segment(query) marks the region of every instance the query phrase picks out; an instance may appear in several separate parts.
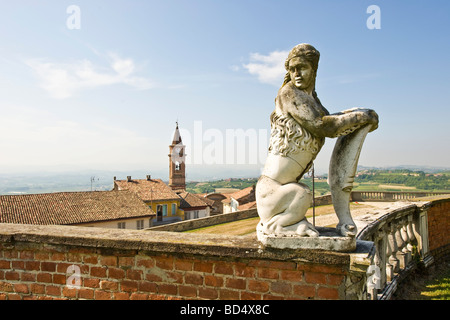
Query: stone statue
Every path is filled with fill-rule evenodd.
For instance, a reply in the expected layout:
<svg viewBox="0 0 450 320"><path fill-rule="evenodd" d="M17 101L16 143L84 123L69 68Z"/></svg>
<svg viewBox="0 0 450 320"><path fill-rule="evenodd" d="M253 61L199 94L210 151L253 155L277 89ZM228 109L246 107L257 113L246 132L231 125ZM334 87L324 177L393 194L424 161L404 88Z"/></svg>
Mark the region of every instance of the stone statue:
<svg viewBox="0 0 450 320"><path fill-rule="evenodd" d="M315 90L315 83L320 53L310 44L299 44L291 50L285 62L286 73L284 81L275 100L275 109L270 116L271 126L271 135L268 155L263 172L256 186L256 196L258 212L260 219L257 229L258 233L291 237L318 237L319 233L313 225L307 221L305 215L311 204L313 195L308 186L299 181L309 169L324 143L326 138L338 138L331 158L328 182L330 186L334 208L339 220L336 230L339 235L345 237L355 237L357 230L349 209L350 194L360 152L366 135L378 127L378 115L371 109L355 108L332 114L322 105Z"/></svg>

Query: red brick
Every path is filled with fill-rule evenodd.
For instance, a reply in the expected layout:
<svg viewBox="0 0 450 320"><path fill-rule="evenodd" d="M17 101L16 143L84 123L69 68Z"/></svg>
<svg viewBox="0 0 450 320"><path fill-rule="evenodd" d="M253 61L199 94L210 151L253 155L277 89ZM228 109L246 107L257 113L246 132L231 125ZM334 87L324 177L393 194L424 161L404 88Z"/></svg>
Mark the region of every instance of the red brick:
<svg viewBox="0 0 450 320"><path fill-rule="evenodd" d="M90 275L93 277L101 278L105 278L108 269L105 267L91 267L90 271Z"/></svg>
<svg viewBox="0 0 450 320"><path fill-rule="evenodd" d="M229 278L226 281L226 287L236 289L245 289L246 287L246 280L243 279Z"/></svg>
<svg viewBox="0 0 450 320"><path fill-rule="evenodd" d="M235 275L239 277L244 277L253 278L255 275L255 269L254 267L250 267L244 264L236 264L235 267Z"/></svg>
<svg viewBox="0 0 450 320"><path fill-rule="evenodd" d="M200 298L213 300L211 299L217 299L218 297L218 291L215 289L209 288L205 288L199 287L198 290L198 297Z"/></svg>
<svg viewBox="0 0 450 320"><path fill-rule="evenodd" d="M121 292L116 292L112 294L114 295L113 296L114 300L129 300L130 296L130 294L129 293Z"/></svg>
<svg viewBox="0 0 450 320"><path fill-rule="evenodd" d="M54 274L53 277L53 283L56 284L64 284L62 285L66 284L66 275L62 274Z"/></svg>
<svg viewBox="0 0 450 320"><path fill-rule="evenodd" d="M263 268L272 268L282 270L295 270L297 266L298 265L294 262L284 261L263 260L253 260L249 262L249 266L251 266Z"/></svg>
<svg viewBox="0 0 450 320"><path fill-rule="evenodd" d="M135 262L134 257L119 257L118 264L118 265L122 267L123 266L134 266Z"/></svg>
<svg viewBox="0 0 450 320"><path fill-rule="evenodd" d="M148 294L138 293L132 293L130 297L130 300L147 300L148 298Z"/></svg>
<svg viewBox="0 0 450 320"><path fill-rule="evenodd" d="M55 272L56 270L56 263L52 262L42 262L41 265L41 271Z"/></svg>
<svg viewBox="0 0 450 320"><path fill-rule="evenodd" d="M259 268L257 273L259 278L274 279L278 279L279 274L278 276L279 271L277 269L265 268L261 268L260 270Z"/></svg>
<svg viewBox="0 0 450 320"><path fill-rule="evenodd" d="M269 288L269 284L267 282L263 281L255 280L250 280L249 278L248 283L248 288L250 291L261 292L268 292Z"/></svg>
<svg viewBox="0 0 450 320"><path fill-rule="evenodd" d="M6 294L2 293L0 293L0 302L2 300L6 300Z"/></svg>
<svg viewBox="0 0 450 320"><path fill-rule="evenodd" d="M83 259L84 262L90 264L97 264L98 262L98 256L92 255L87 255L89 256L84 256Z"/></svg>
<svg viewBox="0 0 450 320"><path fill-rule="evenodd" d="M100 261L99 263L104 266L115 266L119 265L117 263L118 260L116 256L102 256L104 257L100 257Z"/></svg>
<svg viewBox="0 0 450 320"><path fill-rule="evenodd" d="M316 292L315 286L311 285L305 285L301 284L303 285L293 285L293 292L294 294L303 298L314 298L315 296L315 290Z"/></svg>
<svg viewBox="0 0 450 320"><path fill-rule="evenodd" d="M143 277L143 273L141 270L137 270L129 269L126 274L126 278L133 280L141 280Z"/></svg>
<svg viewBox="0 0 450 320"><path fill-rule="evenodd" d="M15 261L11 261L11 268L14 269L22 269L23 271L25 263L24 261L17 260Z"/></svg>
<svg viewBox="0 0 450 320"><path fill-rule="evenodd" d="M34 251L30 251L24 250L25 251L21 251L19 255L21 259L28 260L33 260L34 258Z"/></svg>
<svg viewBox="0 0 450 320"><path fill-rule="evenodd" d="M21 295L17 294L8 294L8 300L22 300L22 299Z"/></svg>
<svg viewBox="0 0 450 320"><path fill-rule="evenodd" d="M78 289L72 288L68 288L70 287L64 286L62 292L63 296L70 298L76 298L77 296Z"/></svg>
<svg viewBox="0 0 450 320"><path fill-rule="evenodd" d="M285 280L287 280L293 282L298 282L302 281L303 275L302 277L303 272L302 271L292 270L281 270L280 273L280 279Z"/></svg>
<svg viewBox="0 0 450 320"><path fill-rule="evenodd" d="M261 294L254 293L243 291L241 293L241 300L261 300L262 298Z"/></svg>
<svg viewBox="0 0 450 320"><path fill-rule="evenodd" d="M193 270L196 271L201 272L212 273L214 264L210 262L202 261L195 261L194 264Z"/></svg>
<svg viewBox="0 0 450 320"><path fill-rule="evenodd" d="M331 274L327 275L327 284L330 285L337 285L341 284L344 280L344 276L342 275L338 275Z"/></svg>
<svg viewBox="0 0 450 320"><path fill-rule="evenodd" d="M179 291L178 295L182 297L197 297L197 289L194 287L190 286L186 286L180 285L178 289L179 289Z"/></svg>
<svg viewBox="0 0 450 320"><path fill-rule="evenodd" d="M239 300L240 298L239 291L235 291L226 289L219 289L219 299L222 300Z"/></svg>
<svg viewBox="0 0 450 320"><path fill-rule="evenodd" d="M9 271L5 272L5 280L19 280L20 278L20 276L18 272L14 271Z"/></svg>
<svg viewBox="0 0 450 320"><path fill-rule="evenodd" d="M174 261L173 257L158 257L156 260L156 266L162 269L169 270L173 270L173 264L174 266L173 259Z"/></svg>
<svg viewBox="0 0 450 320"><path fill-rule="evenodd" d="M86 288L82 288L80 289L79 290L79 298L86 299L93 299L94 297L94 291L95 290Z"/></svg>
<svg viewBox="0 0 450 320"><path fill-rule="evenodd" d="M99 281L100 283L99 279L86 278L83 283L84 287L93 288L99 288L100 286Z"/></svg>
<svg viewBox="0 0 450 320"><path fill-rule="evenodd" d="M54 261L64 261L66 260L66 256L65 253L57 252L51 254L51 260ZM47 259L43 259L41 260L45 260Z"/></svg>
<svg viewBox="0 0 450 320"><path fill-rule="evenodd" d="M174 262L174 267L176 270L185 271L192 271L193 267L193 265L192 261L187 260L183 260L177 259Z"/></svg>
<svg viewBox="0 0 450 320"><path fill-rule="evenodd" d="M0 269L10 269L11 267L11 262L7 260L0 260Z"/></svg>
<svg viewBox="0 0 450 320"><path fill-rule="evenodd" d="M53 282L52 278L52 274L48 273L39 273L37 276L37 281L40 282L47 283L51 283Z"/></svg>
<svg viewBox="0 0 450 320"><path fill-rule="evenodd" d="M155 282L141 281L138 285L138 290L142 292L151 292L156 293L157 291L157 284L153 283Z"/></svg>
<svg viewBox="0 0 450 320"><path fill-rule="evenodd" d="M214 271L215 273L222 274L233 275L233 268L231 264L223 262L217 262L216 264L215 262Z"/></svg>
<svg viewBox="0 0 450 320"><path fill-rule="evenodd" d="M100 290L96 290L95 293L95 300L111 300L111 295L113 295L109 292L102 291Z"/></svg>
<svg viewBox="0 0 450 320"><path fill-rule="evenodd" d="M56 272L61 273L67 273L67 269L74 264L65 263L61 262L59 263L57 263L56 270L57 268Z"/></svg>
<svg viewBox="0 0 450 320"><path fill-rule="evenodd" d="M167 294L176 295L177 293L177 289L176 285L166 284L162 284L158 285L158 293L163 294Z"/></svg>
<svg viewBox="0 0 450 320"><path fill-rule="evenodd" d="M266 294L264 295L263 296L263 300L284 300L284 296L275 295L271 294Z"/></svg>
<svg viewBox="0 0 450 320"><path fill-rule="evenodd" d="M121 282L121 291L129 292L133 292L137 291L138 287L138 283L137 281L125 280Z"/></svg>
<svg viewBox="0 0 450 320"><path fill-rule="evenodd" d="M82 256L80 254L76 253L67 253L67 258L65 259L69 262L80 262L78 263L82 262Z"/></svg>
<svg viewBox="0 0 450 320"><path fill-rule="evenodd" d="M321 273L307 272L305 274L305 280L307 283L316 284L325 284L327 283L326 274Z"/></svg>
<svg viewBox="0 0 450 320"><path fill-rule="evenodd" d="M109 278L119 279L123 279L125 276L125 271L123 269L117 268L109 268L108 271Z"/></svg>
<svg viewBox="0 0 450 320"><path fill-rule="evenodd" d="M30 284L30 289L32 293L37 294L43 294L45 291L45 285L35 283L31 283L33 284Z"/></svg>
<svg viewBox="0 0 450 320"><path fill-rule="evenodd" d="M203 283L203 278L201 275L195 274L186 274L185 277L185 283L187 284L202 285Z"/></svg>
<svg viewBox="0 0 450 320"><path fill-rule="evenodd" d="M33 270L36 271L40 270L40 262L38 261L26 261L25 264L25 270L29 270L29 271Z"/></svg>
<svg viewBox="0 0 450 320"><path fill-rule="evenodd" d="M27 284L22 284L18 283L20 284L14 284L14 291L17 293L22 293L26 294L29 293L29 289Z"/></svg>
<svg viewBox="0 0 450 320"><path fill-rule="evenodd" d="M36 274L33 273L23 272L20 275L20 280L24 282L35 282L36 280Z"/></svg>
<svg viewBox="0 0 450 320"><path fill-rule="evenodd" d="M291 293L291 286L289 283L282 281L278 281L271 283L270 288L271 293L278 293L288 295Z"/></svg>
<svg viewBox="0 0 450 320"><path fill-rule="evenodd" d="M221 277L210 275L206 275L205 278L205 285L208 286L218 287L222 287L224 282L223 278Z"/></svg>
<svg viewBox="0 0 450 320"><path fill-rule="evenodd" d="M339 293L337 289L336 288L332 288L320 287L317 290L317 297L320 299L324 299L335 300L339 299Z"/></svg>
<svg viewBox="0 0 450 320"><path fill-rule="evenodd" d="M118 289L118 282L116 282L105 280L101 280L99 284L100 284L100 288L104 290L108 290L115 291Z"/></svg>
<svg viewBox="0 0 450 320"><path fill-rule="evenodd" d="M136 266L139 267L153 268L155 265L155 260L152 258L145 258L139 257L137 258L136 259Z"/></svg>
<svg viewBox="0 0 450 320"><path fill-rule="evenodd" d="M179 272L174 272L168 271L167 273L166 271L167 278L169 282L178 283L180 284L183 283L183 274Z"/></svg>
<svg viewBox="0 0 450 320"><path fill-rule="evenodd" d="M19 252L17 250L13 249L14 250L7 250L3 251L3 257L9 259L18 259L19 257Z"/></svg>
<svg viewBox="0 0 450 320"><path fill-rule="evenodd" d="M52 296L61 296L61 287L57 286L46 286L46 294Z"/></svg>

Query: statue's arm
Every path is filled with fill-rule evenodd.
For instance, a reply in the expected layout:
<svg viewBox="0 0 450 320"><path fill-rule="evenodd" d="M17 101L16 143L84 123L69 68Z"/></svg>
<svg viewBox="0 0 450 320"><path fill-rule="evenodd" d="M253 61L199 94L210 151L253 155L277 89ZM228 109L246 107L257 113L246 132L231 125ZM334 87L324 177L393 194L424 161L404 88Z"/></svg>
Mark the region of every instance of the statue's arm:
<svg viewBox="0 0 450 320"><path fill-rule="evenodd" d="M288 113L303 127L317 137L328 137L332 138L347 134L367 124L371 124L372 128L371 131L376 130L378 123L378 116L373 110L367 109L349 109L339 113L323 115L306 100L302 101L296 97L295 98L289 95L281 95L277 97L277 106L283 111Z"/></svg>

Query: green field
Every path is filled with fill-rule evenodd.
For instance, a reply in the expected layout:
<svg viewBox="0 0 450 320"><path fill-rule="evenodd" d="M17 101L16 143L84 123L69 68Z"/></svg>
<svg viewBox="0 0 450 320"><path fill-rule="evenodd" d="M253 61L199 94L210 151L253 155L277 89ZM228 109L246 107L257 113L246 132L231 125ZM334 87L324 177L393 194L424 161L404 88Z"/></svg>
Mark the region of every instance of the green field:
<svg viewBox="0 0 450 320"><path fill-rule="evenodd" d="M391 170L379 170L372 169L370 170L362 170L357 173L354 183L354 191L413 191L446 192L450 191L450 171L446 171L431 173L427 173L423 171L414 171L405 169ZM188 191L194 193L231 192L251 186L257 183L258 178L249 178L247 179L228 179L205 182L188 182L186 187ZM326 178L322 176L314 179L314 186L315 196L319 196L329 194L330 190ZM304 183L312 190L313 186L312 178L308 177L301 180Z"/></svg>

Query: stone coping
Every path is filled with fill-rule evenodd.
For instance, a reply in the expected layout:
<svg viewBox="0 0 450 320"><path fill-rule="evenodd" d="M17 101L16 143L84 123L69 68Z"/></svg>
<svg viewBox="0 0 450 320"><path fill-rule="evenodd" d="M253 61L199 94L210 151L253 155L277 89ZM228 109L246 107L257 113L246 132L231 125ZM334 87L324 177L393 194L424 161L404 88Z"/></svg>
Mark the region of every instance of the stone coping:
<svg viewBox="0 0 450 320"><path fill-rule="evenodd" d="M365 241L357 241L356 250L351 253L346 253L322 250L263 248L254 236L234 236L171 232L163 231L154 231L111 229L104 228L46 225L6 224L0 223L0 243L4 245L17 242L25 242L52 245L59 245L96 248L116 251L125 250L132 250L148 252L185 255L203 255L220 257L220 259L229 258L252 259L262 259L299 261L309 263L348 265L354 260L363 260L370 256L373 243Z"/></svg>

